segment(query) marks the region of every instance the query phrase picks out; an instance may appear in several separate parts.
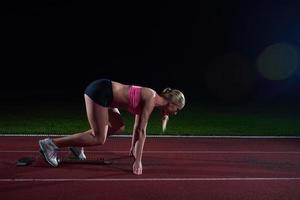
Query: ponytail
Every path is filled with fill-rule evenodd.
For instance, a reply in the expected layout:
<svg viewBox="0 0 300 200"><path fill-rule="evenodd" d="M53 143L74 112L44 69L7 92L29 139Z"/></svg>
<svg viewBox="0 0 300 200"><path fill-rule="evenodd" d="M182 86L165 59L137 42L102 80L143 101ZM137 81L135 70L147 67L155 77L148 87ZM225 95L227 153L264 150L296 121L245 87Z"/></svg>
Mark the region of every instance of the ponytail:
<svg viewBox="0 0 300 200"><path fill-rule="evenodd" d="M166 130L167 125L169 118L169 116L167 115L163 115L162 118L162 132L164 133Z"/></svg>
<svg viewBox="0 0 300 200"><path fill-rule="evenodd" d="M168 102L173 103L177 105L182 109L185 105L185 98L182 92L178 90L174 89L172 89L168 87L169 88L166 88L162 91L161 96L168 101ZM163 113L162 120L161 119L162 125L162 132L165 132L166 130L167 125L169 118L169 116Z"/></svg>

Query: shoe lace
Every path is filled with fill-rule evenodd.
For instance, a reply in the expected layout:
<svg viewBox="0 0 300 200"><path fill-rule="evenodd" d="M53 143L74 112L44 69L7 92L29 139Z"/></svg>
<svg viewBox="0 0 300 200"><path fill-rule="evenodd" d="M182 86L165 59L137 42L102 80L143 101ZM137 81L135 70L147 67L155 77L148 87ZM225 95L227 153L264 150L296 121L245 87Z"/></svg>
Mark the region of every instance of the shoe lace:
<svg viewBox="0 0 300 200"><path fill-rule="evenodd" d="M49 152L49 157L52 159L56 158L54 159L56 159L57 157L57 153L55 149L53 149L53 150Z"/></svg>
<svg viewBox="0 0 300 200"><path fill-rule="evenodd" d="M47 145L48 150L48 154L51 159L54 159L55 158L56 160L57 156L57 150L59 149L57 149L51 145Z"/></svg>

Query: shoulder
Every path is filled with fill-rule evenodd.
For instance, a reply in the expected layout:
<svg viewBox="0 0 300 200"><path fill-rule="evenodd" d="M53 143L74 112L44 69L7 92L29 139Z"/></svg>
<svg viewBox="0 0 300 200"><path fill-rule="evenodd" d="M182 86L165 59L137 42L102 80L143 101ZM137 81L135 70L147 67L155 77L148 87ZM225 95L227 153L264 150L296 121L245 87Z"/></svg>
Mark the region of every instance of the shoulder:
<svg viewBox="0 0 300 200"><path fill-rule="evenodd" d="M152 109L155 107L155 101L156 91L150 88L144 87L143 86L141 93L141 100L143 101L143 105L148 107Z"/></svg>
<svg viewBox="0 0 300 200"><path fill-rule="evenodd" d="M154 100L156 95L156 91L150 88L146 87L142 87L141 94L142 92L142 99L146 100L150 100L152 99Z"/></svg>

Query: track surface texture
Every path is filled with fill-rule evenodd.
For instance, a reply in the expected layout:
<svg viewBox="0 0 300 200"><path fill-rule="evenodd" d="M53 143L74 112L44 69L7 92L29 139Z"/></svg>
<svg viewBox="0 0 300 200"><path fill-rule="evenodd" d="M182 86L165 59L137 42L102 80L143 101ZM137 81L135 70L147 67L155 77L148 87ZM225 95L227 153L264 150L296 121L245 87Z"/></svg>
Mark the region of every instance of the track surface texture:
<svg viewBox="0 0 300 200"><path fill-rule="evenodd" d="M105 145L85 148L88 161L84 162L64 163L55 168L48 165L39 152L38 141L42 137L0 137L0 193L1 199L70 199L75 200L90 199L129 200L140 199L147 200L151 199L162 200L170 199L175 200L218 199L269 200L300 200L300 139L282 139L276 138L272 139L226 138L147 138L145 145L143 157L143 174L139 176L133 175L131 170L133 159L128 156L131 138L123 138L113 137L108 139ZM32 157L36 160L29 166L16 166L16 161L23 157ZM68 149L61 149L59 157L64 158L69 156ZM101 159L112 162L112 164L101 165Z"/></svg>

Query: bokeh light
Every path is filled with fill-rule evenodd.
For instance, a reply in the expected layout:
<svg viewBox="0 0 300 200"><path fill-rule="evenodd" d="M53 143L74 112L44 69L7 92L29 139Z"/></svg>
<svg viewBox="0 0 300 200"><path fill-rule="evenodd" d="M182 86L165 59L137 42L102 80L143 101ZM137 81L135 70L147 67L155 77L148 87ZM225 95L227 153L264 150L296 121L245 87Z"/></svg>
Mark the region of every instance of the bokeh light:
<svg viewBox="0 0 300 200"><path fill-rule="evenodd" d="M298 68L300 63L300 59L299 48L293 45L285 43L276 43L265 48L259 56L257 60L257 65L259 73L265 78L269 80L283 80L288 78L294 75L296 72Z"/></svg>

